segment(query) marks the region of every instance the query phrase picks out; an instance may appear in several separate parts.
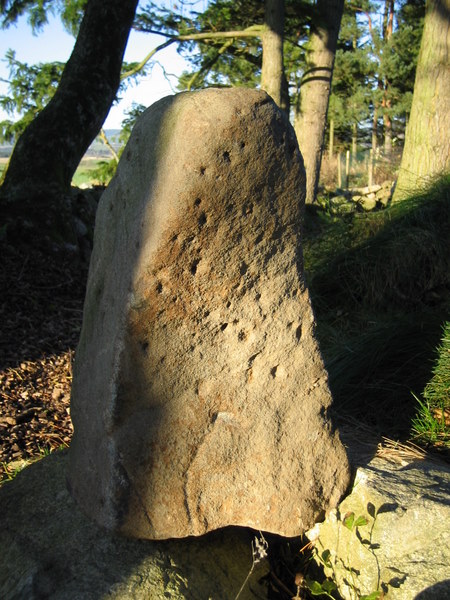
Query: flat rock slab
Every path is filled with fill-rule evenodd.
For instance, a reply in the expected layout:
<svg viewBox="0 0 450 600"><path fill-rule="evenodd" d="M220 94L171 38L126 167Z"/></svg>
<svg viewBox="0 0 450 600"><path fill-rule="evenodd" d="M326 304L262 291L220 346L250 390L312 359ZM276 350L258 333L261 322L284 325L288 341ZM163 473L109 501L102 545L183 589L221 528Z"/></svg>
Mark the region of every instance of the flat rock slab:
<svg viewBox="0 0 450 600"><path fill-rule="evenodd" d="M234 599L249 573L252 563L251 533L243 529L231 528L215 532L201 538L152 542L144 540L132 540L106 532L91 522L78 508L65 487L65 471L67 467L67 453L58 452L27 468L12 481L3 484L0 490L0 599L5 600L100 600L104 598L119 600L144 600L166 598L177 600L213 600ZM246 600L267 597L267 589L261 578L268 573L268 565L263 560L258 565L239 598Z"/></svg>
<svg viewBox="0 0 450 600"><path fill-rule="evenodd" d="M132 536L154 539L199 535L227 525L239 525L292 537L300 534L343 495L350 480L346 453L327 416L331 400L326 373L314 334L314 319L304 281L301 248L301 220L306 177L293 129L267 94L252 90L207 90L165 98L146 111L138 121L120 161L116 175L99 204L81 337L75 361L71 409L75 432L70 452L69 482L72 493L84 510L101 524Z"/></svg>
<svg viewBox="0 0 450 600"><path fill-rule="evenodd" d="M326 520L307 533L309 538L315 540L319 554L330 551L326 573L337 582L340 595L346 600L370 594L376 591L384 592L384 598L395 600L442 600L450 597L450 467L442 462L416 461L404 465L394 464L380 458L374 458L367 467L358 469L352 492ZM359 516L368 522L355 527ZM353 526L350 518L354 515Z"/></svg>

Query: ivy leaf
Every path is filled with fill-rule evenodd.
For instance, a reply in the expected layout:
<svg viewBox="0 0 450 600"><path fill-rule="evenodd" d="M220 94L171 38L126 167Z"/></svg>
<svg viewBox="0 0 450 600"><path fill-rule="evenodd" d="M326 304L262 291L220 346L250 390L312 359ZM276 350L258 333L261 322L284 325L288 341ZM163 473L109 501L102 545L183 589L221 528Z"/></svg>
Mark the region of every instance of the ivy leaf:
<svg viewBox="0 0 450 600"><path fill-rule="evenodd" d="M363 516L359 516L354 523L354 527L359 527L364 526L368 524L368 520L367 518Z"/></svg>
<svg viewBox="0 0 450 600"><path fill-rule="evenodd" d="M354 512L348 512L344 517L343 522L344 526L350 531L352 531L354 524L355 519L355 515Z"/></svg>
<svg viewBox="0 0 450 600"><path fill-rule="evenodd" d="M314 580L309 580L308 578L307 582L307 586L310 593L315 596L316 595L320 595L324 593L324 589L320 583Z"/></svg>
<svg viewBox="0 0 450 600"><path fill-rule="evenodd" d="M337 587L333 580L329 580L328 579L323 582L322 587L323 590L328 593L331 594L332 592L337 590Z"/></svg>

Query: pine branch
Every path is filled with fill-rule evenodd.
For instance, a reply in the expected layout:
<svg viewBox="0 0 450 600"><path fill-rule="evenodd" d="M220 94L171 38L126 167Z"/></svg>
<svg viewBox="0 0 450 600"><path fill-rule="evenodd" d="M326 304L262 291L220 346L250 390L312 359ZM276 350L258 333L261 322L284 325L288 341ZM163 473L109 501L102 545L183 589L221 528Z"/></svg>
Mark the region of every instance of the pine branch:
<svg viewBox="0 0 450 600"><path fill-rule="evenodd" d="M220 39L231 39L251 37L259 37L264 33L266 26L264 25L255 25L243 30L220 32L201 32L190 34L174 36L166 35L170 39L155 48L146 55L143 60L130 70L120 76L122 81L140 72L156 53L164 49L175 42L211 40Z"/></svg>

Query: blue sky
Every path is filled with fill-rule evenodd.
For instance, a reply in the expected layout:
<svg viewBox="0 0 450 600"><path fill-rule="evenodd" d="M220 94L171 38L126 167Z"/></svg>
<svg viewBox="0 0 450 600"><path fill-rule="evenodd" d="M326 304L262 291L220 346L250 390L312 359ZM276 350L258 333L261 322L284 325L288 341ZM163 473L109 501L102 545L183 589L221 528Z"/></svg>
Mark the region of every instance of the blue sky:
<svg viewBox="0 0 450 600"><path fill-rule="evenodd" d="M31 64L54 61L66 61L69 57L75 41L63 28L59 19L50 17L49 23L39 35L33 35L25 17L21 18L16 25L4 30L0 30L0 80L8 79L9 73L4 58L6 51L11 48L16 51L16 58L21 62ZM120 103L112 107L104 126L106 128L119 128L126 109L131 107L133 101L148 106L163 97L175 92L177 83L176 76L180 74L185 66L184 60L178 55L175 44L155 55L154 60L160 62L163 68L155 63L148 76L143 79L138 85L134 85L123 93ZM140 61L150 50L163 42L165 37L138 33L131 31L125 55L125 61ZM8 95L8 86L4 81L0 81L0 95ZM200 11L207 4L206 0L201 0L197 3ZM0 110L0 120L11 118ZM173 2L165 3L170 6Z"/></svg>

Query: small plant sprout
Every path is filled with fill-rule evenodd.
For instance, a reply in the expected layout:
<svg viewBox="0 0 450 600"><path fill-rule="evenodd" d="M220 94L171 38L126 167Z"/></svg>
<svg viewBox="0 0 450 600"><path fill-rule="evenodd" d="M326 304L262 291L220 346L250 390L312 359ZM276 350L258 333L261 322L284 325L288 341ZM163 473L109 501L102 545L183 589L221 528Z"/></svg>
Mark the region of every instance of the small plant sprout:
<svg viewBox="0 0 450 600"><path fill-rule="evenodd" d="M351 565L348 556L346 561L341 558L337 558L337 553L333 553L330 549L319 549L316 545L315 550L317 560L326 570L331 571L331 577L322 582L307 578L305 580L304 585L312 596L321 596L334 599L333 593L338 591L337 581L342 579L348 587L352 598L356 600L382 600L388 585L378 581L377 590L367 594L362 594L358 584L359 571ZM378 566L378 562L375 551L380 546L372 542L373 529L378 514L393 509L390 505L383 505L377 511L373 504L369 502L367 506L368 516L362 515L357 516L352 510L341 516L337 513L338 523L357 538L360 544L364 546L373 556ZM358 529L366 527L370 524L370 517L372 521L367 538L363 536ZM300 598L298 590L296 598ZM342 569L345 577L342 577ZM319 543L319 538L315 541Z"/></svg>

